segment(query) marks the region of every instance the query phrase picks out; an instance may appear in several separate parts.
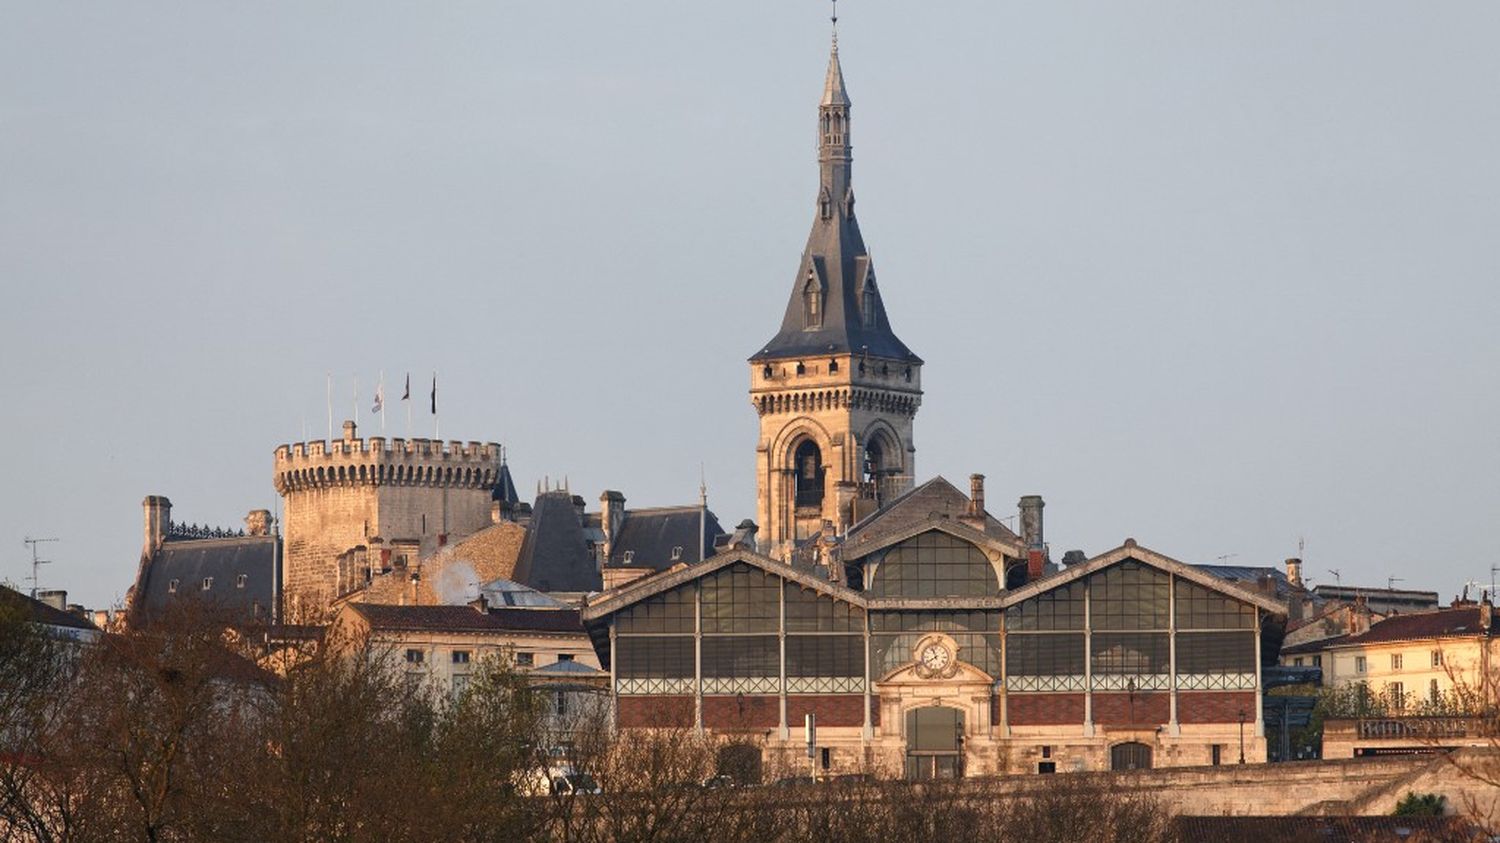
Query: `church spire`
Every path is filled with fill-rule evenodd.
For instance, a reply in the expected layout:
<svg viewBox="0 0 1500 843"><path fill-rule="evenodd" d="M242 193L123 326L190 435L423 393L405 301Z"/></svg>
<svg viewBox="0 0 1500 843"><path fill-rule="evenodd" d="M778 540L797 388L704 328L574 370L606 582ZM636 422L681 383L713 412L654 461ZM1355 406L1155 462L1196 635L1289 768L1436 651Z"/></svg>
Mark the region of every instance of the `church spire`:
<svg viewBox="0 0 1500 843"><path fill-rule="evenodd" d="M875 272L855 219L852 180L851 105L841 67L835 13L833 34L823 92L818 107L818 140L819 187L813 224L797 273L781 331L751 359L760 360L818 354L856 353L903 361L921 362L892 332L875 281Z"/></svg>

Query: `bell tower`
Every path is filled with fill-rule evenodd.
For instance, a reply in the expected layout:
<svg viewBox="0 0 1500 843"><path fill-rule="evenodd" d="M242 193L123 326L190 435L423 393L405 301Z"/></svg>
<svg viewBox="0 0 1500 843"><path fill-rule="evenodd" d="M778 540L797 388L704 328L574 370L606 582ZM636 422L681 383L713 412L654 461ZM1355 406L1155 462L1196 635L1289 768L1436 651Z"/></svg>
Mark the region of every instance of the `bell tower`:
<svg viewBox="0 0 1500 843"><path fill-rule="evenodd" d="M911 487L914 473L913 419L921 400L920 375L922 361L893 333L882 301L873 263L861 236L854 209L850 107L842 73L835 32L818 117L818 159L820 178L811 232L797 269L780 331L751 358L750 399L761 420L757 454L758 512L761 550L783 561L792 558L800 545L822 533L826 525L840 531Z"/></svg>

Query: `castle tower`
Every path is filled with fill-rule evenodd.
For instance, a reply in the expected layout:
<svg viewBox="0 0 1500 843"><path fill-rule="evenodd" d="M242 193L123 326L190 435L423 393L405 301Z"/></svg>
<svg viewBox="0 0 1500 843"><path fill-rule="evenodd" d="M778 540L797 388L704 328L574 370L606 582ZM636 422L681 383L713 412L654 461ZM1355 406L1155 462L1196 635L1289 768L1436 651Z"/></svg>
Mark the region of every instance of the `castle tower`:
<svg viewBox="0 0 1500 843"><path fill-rule="evenodd" d="M820 534L826 521L839 530L911 486L914 469L912 422L920 403L920 359L894 335L882 302L874 269L855 216L851 174L850 102L845 88L835 36L818 115L820 181L811 231L796 274L780 331L751 360L751 400L761 419L757 456L758 510L762 549L779 558L789 558L799 542Z"/></svg>
<svg viewBox="0 0 1500 843"><path fill-rule="evenodd" d="M397 568L409 560L397 557L415 552L419 558L491 524L492 491L502 472L500 445L381 437L357 438L355 422L345 421L342 439L330 443L319 441L279 446L275 452L274 486L284 500L285 549L282 573L288 608L322 608L348 588L349 577L340 575L339 556L356 547L367 547L370 566L377 570Z"/></svg>

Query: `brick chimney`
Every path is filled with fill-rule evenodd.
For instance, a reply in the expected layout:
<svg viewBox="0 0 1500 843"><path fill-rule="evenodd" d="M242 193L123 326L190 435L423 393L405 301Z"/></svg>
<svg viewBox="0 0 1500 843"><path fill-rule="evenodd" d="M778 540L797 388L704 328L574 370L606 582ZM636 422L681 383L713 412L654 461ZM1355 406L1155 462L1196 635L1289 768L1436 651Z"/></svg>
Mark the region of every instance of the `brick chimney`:
<svg viewBox="0 0 1500 843"><path fill-rule="evenodd" d="M1044 539L1043 516L1044 501L1040 495L1028 495L1020 498L1018 506L1020 514L1021 539L1027 553L1027 578L1028 582L1038 579L1043 575L1046 558L1046 548Z"/></svg>
<svg viewBox="0 0 1500 843"><path fill-rule="evenodd" d="M152 495L145 498L143 502L144 518L144 534L143 555L152 556L163 542L170 525L171 502L166 496Z"/></svg>
<svg viewBox="0 0 1500 843"><path fill-rule="evenodd" d="M246 536L270 536L272 517L269 510L257 509L249 512L245 518L246 530Z"/></svg>
<svg viewBox="0 0 1500 843"><path fill-rule="evenodd" d="M1295 589L1305 589L1302 577L1302 560L1299 558L1287 558L1285 562L1286 577L1290 586Z"/></svg>
<svg viewBox="0 0 1500 843"><path fill-rule="evenodd" d="M970 499L963 514L959 520L965 524L981 531L986 528L986 515L984 495L984 475L976 473L970 475Z"/></svg>
<svg viewBox="0 0 1500 843"><path fill-rule="evenodd" d="M606 561L610 558L623 523L625 510L625 497L621 492L613 490L606 490L601 495L600 524L603 535L603 556Z"/></svg>

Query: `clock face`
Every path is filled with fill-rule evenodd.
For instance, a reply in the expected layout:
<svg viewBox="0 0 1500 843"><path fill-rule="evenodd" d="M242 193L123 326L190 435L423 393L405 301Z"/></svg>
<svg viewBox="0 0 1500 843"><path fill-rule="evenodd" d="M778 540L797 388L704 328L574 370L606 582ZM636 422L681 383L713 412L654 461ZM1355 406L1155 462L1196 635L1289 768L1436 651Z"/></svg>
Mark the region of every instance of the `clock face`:
<svg viewBox="0 0 1500 843"><path fill-rule="evenodd" d="M939 644L931 644L923 648L920 654L920 660L922 665L930 670L940 670L946 667L951 659L951 655L947 649Z"/></svg>

